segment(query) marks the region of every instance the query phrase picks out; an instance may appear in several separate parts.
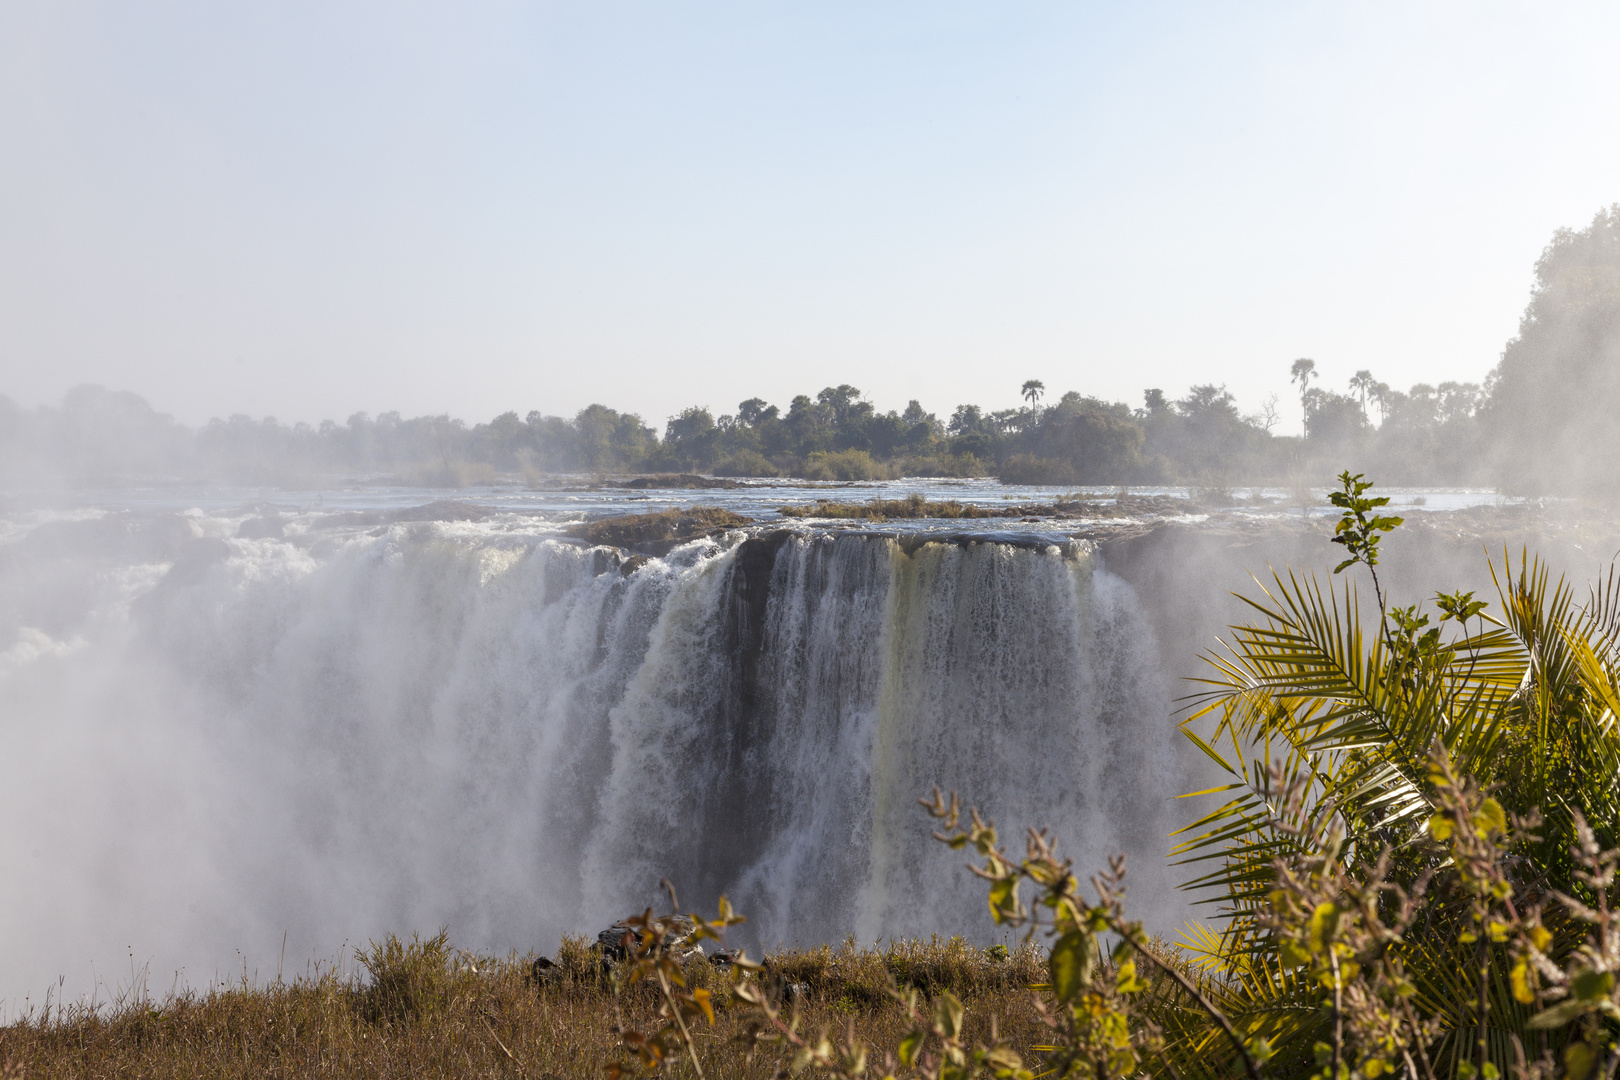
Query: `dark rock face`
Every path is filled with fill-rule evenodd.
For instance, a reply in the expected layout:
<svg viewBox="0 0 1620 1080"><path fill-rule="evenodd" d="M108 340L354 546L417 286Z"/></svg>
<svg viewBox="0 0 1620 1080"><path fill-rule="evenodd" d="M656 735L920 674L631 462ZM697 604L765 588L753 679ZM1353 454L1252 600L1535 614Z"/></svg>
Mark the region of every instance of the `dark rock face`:
<svg viewBox="0 0 1620 1080"><path fill-rule="evenodd" d="M719 734L706 767L725 779L730 796L724 803L716 801L704 807L702 830L711 853L726 852L726 857L707 860L706 869L715 874L712 880L695 879L696 895L719 895L735 875L762 855L771 839L767 791L774 777L764 757L775 720L771 688L763 684L767 630L767 607L779 552L792 535L784 530L746 539L739 547L729 571L722 603L721 647L732 660L727 669L729 684L719 703L712 730Z"/></svg>

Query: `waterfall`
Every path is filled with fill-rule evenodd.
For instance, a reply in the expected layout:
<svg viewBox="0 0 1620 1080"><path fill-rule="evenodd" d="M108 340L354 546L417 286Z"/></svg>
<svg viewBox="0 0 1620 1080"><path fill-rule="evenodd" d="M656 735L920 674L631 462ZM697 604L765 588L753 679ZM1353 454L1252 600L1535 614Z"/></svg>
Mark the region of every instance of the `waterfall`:
<svg viewBox="0 0 1620 1080"><path fill-rule="evenodd" d="M196 516L164 521L153 550L111 549L11 540L0 582L16 603L0 671L0 858L11 869L0 942L9 964L0 994L10 1001L130 955L197 985L243 961L265 978L283 941L294 958L395 931L450 929L454 941L476 949L551 949L562 932L589 932L657 900L660 877L675 882L684 906L709 911L723 892L749 917L743 940L766 945L944 932L991 938L982 891L915 802L938 784L993 815L1016 851L1025 824L1052 827L1083 874L1117 850L1136 856L1144 912L1178 910L1160 886L1177 771L1163 663L1130 589L1083 546L782 530L731 533L635 562L531 529L475 523L417 523L299 540L234 538ZM108 531L105 520L73 523L61 537Z"/></svg>

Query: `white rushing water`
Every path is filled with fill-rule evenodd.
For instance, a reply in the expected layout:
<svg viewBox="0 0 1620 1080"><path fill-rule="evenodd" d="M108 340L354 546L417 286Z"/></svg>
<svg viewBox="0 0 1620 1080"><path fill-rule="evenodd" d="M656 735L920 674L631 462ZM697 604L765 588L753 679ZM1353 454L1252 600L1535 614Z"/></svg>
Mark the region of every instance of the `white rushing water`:
<svg viewBox="0 0 1620 1080"><path fill-rule="evenodd" d="M84 513L10 516L0 547L0 837L0 995L8 1012L65 976L70 996L129 981L130 966L150 965L155 989L241 973L274 976L284 949L288 969L383 933L449 928L454 942L471 949L551 950L562 932L590 932L657 899L660 877L675 881L684 906L708 911L722 892L750 917L746 939L767 944L949 932L992 938L981 889L914 801L939 783L994 815L1016 848L1024 824L1050 825L1083 872L1118 850L1136 856L1138 912L1177 913L1162 863L1177 777L1168 679L1132 592L1082 544L909 541L869 534L754 530L690 543L646 562L564 540L535 521L414 522L333 529L309 514L272 529L242 528L243 513Z"/></svg>

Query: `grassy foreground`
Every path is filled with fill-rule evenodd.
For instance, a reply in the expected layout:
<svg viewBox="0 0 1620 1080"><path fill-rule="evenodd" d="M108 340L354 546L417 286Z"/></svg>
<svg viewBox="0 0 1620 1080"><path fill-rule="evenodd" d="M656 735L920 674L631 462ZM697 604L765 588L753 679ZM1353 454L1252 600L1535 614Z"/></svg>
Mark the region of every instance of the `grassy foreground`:
<svg viewBox="0 0 1620 1080"><path fill-rule="evenodd" d="M538 984L531 975L532 957L476 957L448 948L442 935L427 942L389 939L360 957L364 976L321 975L262 986L240 985L152 1000L129 1000L96 1009L70 1007L0 1027L0 1078L93 1077L601 1077L614 1052L616 1023L644 1029L654 1024L655 999L646 985L633 986L618 998L582 939L566 940L549 979ZM776 952L767 957L767 972L798 1007L804 1031L848 1029L875 1046L896 1046L906 1026L901 1008L883 993L890 976L927 994L949 989L966 1005L969 1034L985 1039L994 1013L1002 1035L1024 1050L1041 1040L1041 1027L1027 987L1046 978L1044 951L1027 946L1008 955L938 938L892 943L881 949L839 948ZM718 1009L715 1024L697 1032L707 1077L772 1077L787 1064L766 1052L749 1061L735 1038L742 1029L740 1009ZM689 981L719 989L729 975L704 960L688 964Z"/></svg>

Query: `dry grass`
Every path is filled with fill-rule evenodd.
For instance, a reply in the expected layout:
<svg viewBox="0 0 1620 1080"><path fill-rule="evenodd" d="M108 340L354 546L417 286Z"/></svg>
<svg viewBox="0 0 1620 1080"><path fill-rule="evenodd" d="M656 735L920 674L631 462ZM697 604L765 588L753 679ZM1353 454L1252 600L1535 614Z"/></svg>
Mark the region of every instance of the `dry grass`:
<svg viewBox="0 0 1620 1080"><path fill-rule="evenodd" d="M329 973L264 986L238 985L156 1001L134 998L99 1008L69 1008L32 1016L0 1029L0 1077L15 1077L600 1077L613 1052L615 1022L650 1028L656 1003L644 986L617 1000L583 939L566 940L548 982L537 985L530 976L531 957L475 958L451 950L442 935L427 941L384 940L359 957L368 974L358 979ZM884 949L832 948L772 953L767 968L800 1007L804 1028L842 1030L852 1021L859 1035L876 1047L895 1047L904 1029L901 1011L882 994L885 971L927 993L949 989L965 1001L971 1033L985 1038L991 1013L1021 1050L1041 1040L1027 984L1043 978L1043 959L1034 948L1000 958L957 939L893 943ZM705 1073L712 1078L770 1077L782 1063L764 1056L748 1061L734 1038L742 1026L739 1008L721 1009L714 1027L701 1032ZM688 966L690 979L720 989L730 975L699 960Z"/></svg>

